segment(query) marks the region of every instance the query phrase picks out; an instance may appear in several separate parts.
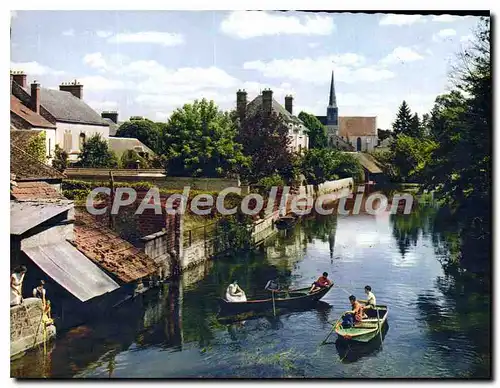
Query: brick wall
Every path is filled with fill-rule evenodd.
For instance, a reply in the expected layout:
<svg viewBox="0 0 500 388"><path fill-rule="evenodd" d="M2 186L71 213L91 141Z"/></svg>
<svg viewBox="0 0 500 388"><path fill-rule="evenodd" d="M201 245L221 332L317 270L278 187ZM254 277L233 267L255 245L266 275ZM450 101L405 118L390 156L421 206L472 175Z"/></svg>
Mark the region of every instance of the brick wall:
<svg viewBox="0 0 500 388"><path fill-rule="evenodd" d="M15 306L10 308L11 333L10 338L11 345L10 352L11 357L18 355L44 342L44 324L41 320L42 308L41 300L36 298L26 298L22 305ZM47 340L56 336L56 326L49 326L46 330L46 336Z"/></svg>

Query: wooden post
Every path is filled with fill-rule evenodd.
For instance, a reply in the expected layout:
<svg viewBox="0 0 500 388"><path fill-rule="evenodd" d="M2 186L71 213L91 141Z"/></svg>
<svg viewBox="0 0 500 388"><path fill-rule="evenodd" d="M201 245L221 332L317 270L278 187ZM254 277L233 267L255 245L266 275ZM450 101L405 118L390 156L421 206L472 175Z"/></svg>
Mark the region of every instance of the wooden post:
<svg viewBox="0 0 500 388"><path fill-rule="evenodd" d="M111 205L109 212L109 226L112 230L114 225L112 211L111 211L114 200L114 193L115 195L114 186L114 182L113 173L110 169L109 173L110 185L110 197L111 201L110 205Z"/></svg>

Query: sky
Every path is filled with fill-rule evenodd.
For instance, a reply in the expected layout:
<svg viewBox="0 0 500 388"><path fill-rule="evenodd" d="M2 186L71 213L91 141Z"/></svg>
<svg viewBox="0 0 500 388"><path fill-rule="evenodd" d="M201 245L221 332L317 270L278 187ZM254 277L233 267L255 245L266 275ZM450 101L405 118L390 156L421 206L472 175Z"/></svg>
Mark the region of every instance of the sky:
<svg viewBox="0 0 500 388"><path fill-rule="evenodd" d="M479 18L470 16L432 15L398 15L390 14L211 11L13 11L11 21L11 70L24 70L30 83L35 79L44 87L57 89L60 83L78 80L83 86L83 99L97 111L117 110L120 122L134 115L147 117L156 121L166 121L173 110L202 97L214 100L222 110L235 109L237 89L246 89L250 101L266 88L272 89L274 98L284 105L284 96L290 94L294 96L294 114L304 111L318 115L326 115L331 71L335 70L335 85L340 116L377 116L377 127L385 129L390 128L399 105L406 99L412 111L421 114L429 112L437 95L447 92L450 87L449 74L458 54L468 45Z"/></svg>

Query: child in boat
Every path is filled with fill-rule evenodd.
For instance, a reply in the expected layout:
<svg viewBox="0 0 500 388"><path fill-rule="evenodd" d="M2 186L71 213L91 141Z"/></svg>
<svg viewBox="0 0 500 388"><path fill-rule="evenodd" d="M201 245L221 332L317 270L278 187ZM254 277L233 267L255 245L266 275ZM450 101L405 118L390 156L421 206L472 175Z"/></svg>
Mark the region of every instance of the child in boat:
<svg viewBox="0 0 500 388"><path fill-rule="evenodd" d="M362 320L364 315L363 306L357 301L355 295L349 296L349 300L351 304L352 310L345 313L343 319L342 325L345 329L353 326Z"/></svg>
<svg viewBox="0 0 500 388"><path fill-rule="evenodd" d="M236 280L234 280L232 284L229 285L226 291L226 295L225 296L227 301L232 302L245 302L247 301L245 293L238 285Z"/></svg>
<svg viewBox="0 0 500 388"><path fill-rule="evenodd" d="M365 306L363 307L366 309L375 308L376 304L376 298L372 291L371 286L367 285L366 287L365 285L365 293L367 296L366 302L364 302Z"/></svg>
<svg viewBox="0 0 500 388"><path fill-rule="evenodd" d="M325 287L327 287L332 284L333 284L328 278L328 273L324 272L312 285L310 290L309 293L317 292L318 291Z"/></svg>

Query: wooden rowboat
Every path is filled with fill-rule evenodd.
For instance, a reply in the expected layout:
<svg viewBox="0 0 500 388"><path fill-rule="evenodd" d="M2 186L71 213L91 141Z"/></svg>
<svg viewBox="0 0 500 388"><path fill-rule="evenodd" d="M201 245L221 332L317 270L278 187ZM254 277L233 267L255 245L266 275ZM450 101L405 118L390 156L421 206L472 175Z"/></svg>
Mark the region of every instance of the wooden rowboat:
<svg viewBox="0 0 500 388"><path fill-rule="evenodd" d="M252 311L258 312L276 309L287 309L302 308L314 304L330 291L333 285L331 285L313 293L309 293L310 287L293 290L278 292L275 293L274 298L274 308L273 305L273 298L271 297L266 299L250 300L243 302L229 302L221 297L220 302L220 313L225 315L230 314L232 315Z"/></svg>
<svg viewBox="0 0 500 388"><path fill-rule="evenodd" d="M335 331L341 339L349 341L368 342L377 336L378 336L388 317L388 307L384 305L378 305L375 310L374 308L365 310L365 314L369 317L354 325L356 326L349 328L342 328L341 318L336 324ZM377 310L378 312L378 318L377 318Z"/></svg>

